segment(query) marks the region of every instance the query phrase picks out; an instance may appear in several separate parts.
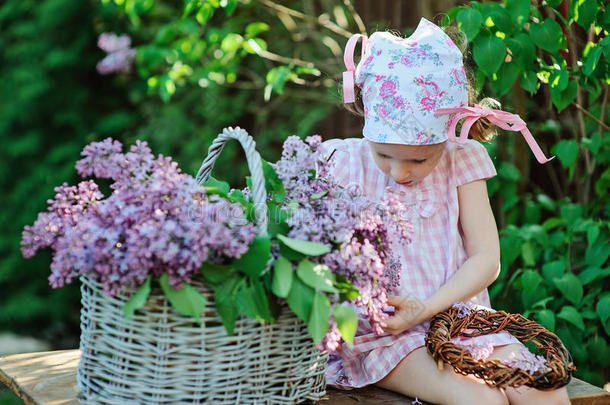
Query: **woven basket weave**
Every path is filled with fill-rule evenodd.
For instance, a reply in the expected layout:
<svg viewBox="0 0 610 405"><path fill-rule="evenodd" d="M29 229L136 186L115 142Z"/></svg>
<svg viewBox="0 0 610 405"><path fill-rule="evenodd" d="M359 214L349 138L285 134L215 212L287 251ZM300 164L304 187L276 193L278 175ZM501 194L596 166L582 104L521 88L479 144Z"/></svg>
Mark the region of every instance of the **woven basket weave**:
<svg viewBox="0 0 610 405"><path fill-rule="evenodd" d="M189 403L230 404L296 404L307 400L318 401L326 392L325 374L329 352L317 350L305 323L284 305L277 321L271 324L261 324L257 321L241 316L237 319L233 336L228 336L215 307L213 290L197 280L190 284L208 299L199 326L191 318L177 313L167 301L162 291L154 285L145 305L128 320L124 318L122 308L136 289L132 289L113 297L103 296L100 284L85 276L81 276L81 292L82 296L80 348L82 352L77 374L77 381L80 389L79 400L84 403L119 404L166 404ZM228 139L233 138L240 141L245 150L252 178L254 200L259 209L255 213L260 235L266 234L266 211L264 182L260 157L254 149L254 140L242 129L227 128L214 141L196 179L201 183L207 180L214 162Z"/></svg>

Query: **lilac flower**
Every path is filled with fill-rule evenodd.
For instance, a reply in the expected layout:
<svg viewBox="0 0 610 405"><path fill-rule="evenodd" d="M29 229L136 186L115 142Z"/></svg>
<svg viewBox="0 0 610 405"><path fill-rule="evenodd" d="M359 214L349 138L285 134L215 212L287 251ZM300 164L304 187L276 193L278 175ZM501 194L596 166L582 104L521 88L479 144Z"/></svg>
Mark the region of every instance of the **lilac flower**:
<svg viewBox="0 0 610 405"><path fill-rule="evenodd" d="M452 306L459 309L459 313L457 315L458 318L463 318L469 315L471 311L476 308L470 303L469 302L463 303L465 302L457 302L452 305Z"/></svg>
<svg viewBox="0 0 610 405"><path fill-rule="evenodd" d="M257 232L254 225L246 221L242 206L214 196L208 198L203 187L199 186L193 177L183 174L171 158L160 155L155 159L145 142L137 141L126 154L121 153L122 145L117 141L109 139L87 145L82 152L83 158L76 163L76 169L82 177L92 175L113 180L111 195L104 199L94 180L82 181L77 187L64 185L56 189L55 200L49 200L48 212L40 214L34 225L24 227L21 249L24 257L31 257L39 248L50 247L54 252L49 281L53 288L61 287L80 275L87 275L100 282L106 295L114 296L125 288L141 285L150 274L157 278L167 271L170 282L176 289L196 276L203 261L222 263L244 254Z"/></svg>
<svg viewBox="0 0 610 405"><path fill-rule="evenodd" d="M494 351L494 347L492 342L488 341L485 343L478 344L471 341L465 343L461 342L455 342L460 346L464 348L471 354L474 359L478 361L487 359Z"/></svg>
<svg viewBox="0 0 610 405"><path fill-rule="evenodd" d="M136 55L135 49L130 48L131 40L125 33L119 37L112 33L102 33L98 39L98 46L109 54L97 64L96 68L100 74L104 75L115 72L125 72L129 73L131 71L131 67Z"/></svg>
<svg viewBox="0 0 610 405"><path fill-rule="evenodd" d="M400 270L398 261L392 253L396 243L392 239L405 243L410 241L411 225L404 220L401 214L405 208L394 194L389 193L384 201L374 202L368 199L359 187L347 188L339 184L332 174L332 162L328 161L322 149L320 136L314 135L302 140L296 136L288 137L283 146L282 158L273 165L286 190L286 201L291 202L291 208L282 207L291 213L286 223L290 226L288 237L322 243L331 248L330 252L316 259L330 268L333 273L346 277L360 291L360 296L352 301L361 309L361 314L368 319L373 330L379 335L383 334L382 323L389 316L382 311L387 302L387 294L393 292L398 287ZM342 337L332 315L329 321L329 331L318 345L319 350L335 351ZM330 296L331 305L339 304L338 297Z"/></svg>
<svg viewBox="0 0 610 405"><path fill-rule="evenodd" d="M547 364L545 358L539 355L535 355L526 348L521 348L518 353L511 352L508 358L503 361L503 363L511 367L520 369L527 372L531 375L533 375L537 372L544 372L547 368Z"/></svg>

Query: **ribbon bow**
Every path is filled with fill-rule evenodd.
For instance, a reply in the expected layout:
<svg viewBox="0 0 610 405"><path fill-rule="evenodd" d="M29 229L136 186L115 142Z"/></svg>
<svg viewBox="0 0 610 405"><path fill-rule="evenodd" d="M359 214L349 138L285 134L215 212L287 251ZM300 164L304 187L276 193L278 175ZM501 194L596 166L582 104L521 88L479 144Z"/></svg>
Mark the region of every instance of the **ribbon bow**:
<svg viewBox="0 0 610 405"><path fill-rule="evenodd" d="M492 123L505 130L518 131L522 134L539 163L546 163L554 158L553 155L550 159L546 157L533 137L526 124L519 115L474 104L473 106L464 106L448 108L439 108L434 112L434 116L456 113L450 120L450 124L448 128L448 139L453 142L464 143L467 139L471 127L478 118L486 118ZM464 117L467 117L462 126L459 138L456 138L455 131L458 122Z"/></svg>
<svg viewBox="0 0 610 405"><path fill-rule="evenodd" d="M353 58L354 48L360 36L363 39L361 53L361 58L363 57L366 44L368 39L365 35L359 34L354 34L349 39L345 48L344 55L344 61L347 71L343 71L343 83L344 103L355 102L354 82L355 78L355 68Z"/></svg>

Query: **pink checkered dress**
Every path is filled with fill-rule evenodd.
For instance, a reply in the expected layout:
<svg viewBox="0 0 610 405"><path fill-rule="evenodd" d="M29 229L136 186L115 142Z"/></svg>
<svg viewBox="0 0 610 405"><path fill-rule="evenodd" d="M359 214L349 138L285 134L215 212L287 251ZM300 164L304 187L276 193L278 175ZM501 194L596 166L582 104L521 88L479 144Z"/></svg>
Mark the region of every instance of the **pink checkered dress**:
<svg viewBox="0 0 610 405"><path fill-rule="evenodd" d="M342 184L356 183L361 185L366 195L375 200L379 200L388 186L398 190L409 209L409 218L414 228L411 243L403 247L396 253L402 263L401 282L396 295L407 296L411 295L423 300L428 298L446 282L466 260L467 256L458 224L459 214L457 187L474 180L491 178L496 175L496 170L484 146L472 139L463 144L448 142L442 157L433 171L418 184L411 186L400 185L376 166L367 140L363 138L330 139L322 144L327 157L335 149L332 159L334 172ZM424 338L431 322L426 321L396 336L386 333L378 337L365 319L359 316L358 328L352 347L343 342L341 352L331 353L326 377L328 385L347 390L372 384L382 379L405 357L413 350L425 345ZM486 345L491 342L494 346L520 342L506 331L472 338L462 338L459 342ZM490 309L489 292L485 289L467 301Z"/></svg>

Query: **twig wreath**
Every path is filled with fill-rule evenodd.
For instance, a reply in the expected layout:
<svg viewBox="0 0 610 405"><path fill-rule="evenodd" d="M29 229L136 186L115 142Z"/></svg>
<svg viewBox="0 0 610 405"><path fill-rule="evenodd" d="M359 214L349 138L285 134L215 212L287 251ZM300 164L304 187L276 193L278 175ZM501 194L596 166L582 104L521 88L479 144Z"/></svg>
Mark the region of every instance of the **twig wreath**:
<svg viewBox="0 0 610 405"><path fill-rule="evenodd" d="M427 349L437 363L438 368L442 370L444 362L452 366L455 371L463 375L472 374L482 379L490 386L499 388L516 387L524 385L539 389L559 388L568 384L572 373L576 368L569 352L557 336L532 320L526 318L520 314L512 314L502 311L493 312L466 304L459 303L433 316L425 341ZM536 367L519 367L515 364L495 358L476 359L469 350L451 341L458 336L471 337L495 333L505 330L522 342L533 341L546 355L545 359L536 355L543 363ZM472 332L465 332L466 328Z"/></svg>

